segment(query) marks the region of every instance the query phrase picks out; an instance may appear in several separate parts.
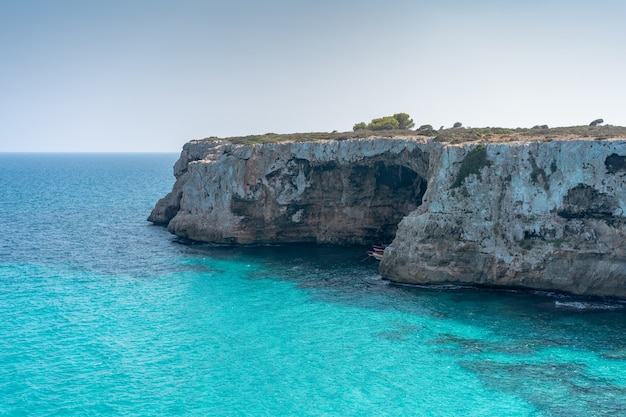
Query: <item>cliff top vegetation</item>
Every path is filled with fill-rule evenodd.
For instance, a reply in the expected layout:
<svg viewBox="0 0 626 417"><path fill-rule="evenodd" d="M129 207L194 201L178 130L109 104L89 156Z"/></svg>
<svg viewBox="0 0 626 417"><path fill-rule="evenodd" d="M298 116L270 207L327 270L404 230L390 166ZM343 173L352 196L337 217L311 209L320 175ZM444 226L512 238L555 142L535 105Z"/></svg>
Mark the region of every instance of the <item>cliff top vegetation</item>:
<svg viewBox="0 0 626 417"><path fill-rule="evenodd" d="M619 137L626 138L626 127L606 125L559 127L536 126L532 128L519 128L513 129L492 127L478 128L469 128L460 127L445 129L435 130L429 125L424 125L415 130L359 130L348 132L317 132L284 134L268 133L260 135L221 138L213 137L202 139L207 141L216 140L227 140L233 143L248 145L267 143L290 142L305 142L325 140L337 140L358 139L374 137L389 138L430 138L435 141L454 144L478 141L488 143L494 143L524 141L542 141L546 142L554 140L581 139L599 140Z"/></svg>

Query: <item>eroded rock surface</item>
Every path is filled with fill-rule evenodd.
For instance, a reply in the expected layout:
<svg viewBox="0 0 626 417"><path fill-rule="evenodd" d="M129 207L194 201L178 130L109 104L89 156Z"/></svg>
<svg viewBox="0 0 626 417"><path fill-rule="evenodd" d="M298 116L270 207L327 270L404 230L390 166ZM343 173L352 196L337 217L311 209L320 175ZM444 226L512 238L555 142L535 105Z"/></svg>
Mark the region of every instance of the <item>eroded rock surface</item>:
<svg viewBox="0 0 626 417"><path fill-rule="evenodd" d="M626 170L623 163L626 152L626 142L622 140L572 140L562 141L485 145L486 161L476 174L469 174L459 187L453 187L461 165L476 145L446 146L438 153L432 153L434 170L430 178L423 205L402 220L393 244L385 253L381 266L382 275L392 280L410 283L468 283L486 285L523 287L563 291L580 294L626 297Z"/></svg>
<svg viewBox="0 0 626 417"><path fill-rule="evenodd" d="M341 244L361 244L393 240L379 267L382 276L393 281L418 284L465 283L482 285L524 287L593 295L626 297L626 145L625 139L449 145L416 138L390 139L374 138L356 140L285 143L245 146L222 141L193 141L186 144L174 170L177 180L171 193L158 203L148 220L167 225L170 231L179 236L205 242L247 244L306 242Z"/></svg>
<svg viewBox="0 0 626 417"><path fill-rule="evenodd" d="M429 158L424 140L375 139L282 143L246 146L220 142L195 141L186 144L175 169L177 180L172 192L158 203L148 220L167 225L170 231L179 236L205 242L248 244L260 244L294 242L309 242L339 244L363 244L392 239L401 219L420 205L426 186Z"/></svg>

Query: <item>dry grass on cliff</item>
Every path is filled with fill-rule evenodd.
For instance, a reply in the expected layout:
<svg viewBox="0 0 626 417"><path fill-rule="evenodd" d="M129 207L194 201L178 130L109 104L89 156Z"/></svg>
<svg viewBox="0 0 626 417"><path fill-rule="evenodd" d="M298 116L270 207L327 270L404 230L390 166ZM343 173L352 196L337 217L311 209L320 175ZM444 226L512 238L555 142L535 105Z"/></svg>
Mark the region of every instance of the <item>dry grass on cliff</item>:
<svg viewBox="0 0 626 417"><path fill-rule="evenodd" d="M496 143L522 141L544 141L575 139L596 139L598 140L619 137L626 138L626 127L606 125L604 126L578 126L549 128L545 127L508 129L502 128L471 128L449 129L439 131L434 140L439 142L452 143L461 143L475 141L479 141L487 143Z"/></svg>
<svg viewBox="0 0 626 417"><path fill-rule="evenodd" d="M371 132L358 131L358 132L320 132L298 133L284 134L268 133L261 135L253 135L238 137L219 138L215 137L207 138L202 140L226 140L238 144L251 145L267 143L290 142L307 142L325 140L336 140L359 139L375 136L378 137L415 137L416 133L411 131L403 130L395 130L391 131Z"/></svg>
<svg viewBox="0 0 626 417"><path fill-rule="evenodd" d="M467 128L445 129L437 131L431 131L429 135L424 135L420 132L405 130L338 132L317 132L284 134L268 133L261 135L221 138L213 137L202 139L207 141L224 139L237 144L251 145L267 143L290 142L307 142L325 140L336 140L359 139L371 137L388 138L411 137L429 137L438 142L450 143L454 144L477 141L488 143L496 143L522 141L547 141L585 138L598 140L619 137L626 138L626 127L607 125L603 126L580 126L548 128L544 127L511 129L490 127L482 128Z"/></svg>

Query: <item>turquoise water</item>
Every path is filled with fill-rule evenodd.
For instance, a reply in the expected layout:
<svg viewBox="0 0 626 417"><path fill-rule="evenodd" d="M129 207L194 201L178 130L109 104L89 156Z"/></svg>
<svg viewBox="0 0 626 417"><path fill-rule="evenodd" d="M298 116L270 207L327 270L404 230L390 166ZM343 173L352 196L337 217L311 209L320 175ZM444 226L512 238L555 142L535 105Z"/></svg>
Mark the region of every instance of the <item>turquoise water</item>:
<svg viewBox="0 0 626 417"><path fill-rule="evenodd" d="M144 221L156 201L172 188L171 168L178 155L0 154L0 416L118 415L141 416L626 416L626 304L618 301L582 299L543 293L490 291L465 288L440 289L397 286L381 280L363 248L346 249L287 246L260 248L230 248L180 244L164 229Z"/></svg>

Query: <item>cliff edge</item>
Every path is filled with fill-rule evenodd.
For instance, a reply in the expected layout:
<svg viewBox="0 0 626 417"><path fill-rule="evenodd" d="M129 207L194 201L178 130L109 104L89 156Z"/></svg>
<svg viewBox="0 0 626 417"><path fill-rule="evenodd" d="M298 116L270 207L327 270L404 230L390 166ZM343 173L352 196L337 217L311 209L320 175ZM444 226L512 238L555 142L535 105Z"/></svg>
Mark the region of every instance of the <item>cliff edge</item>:
<svg viewBox="0 0 626 417"><path fill-rule="evenodd" d="M398 282L424 284L461 283L564 291L578 294L626 297L626 139L577 139L496 143L442 143L424 137L374 138L241 145L225 140L187 142L173 170L177 179L172 192L158 202L148 220L166 226L174 234L197 241L233 244L257 244L308 242L348 245L392 241L379 265L382 277Z"/></svg>

